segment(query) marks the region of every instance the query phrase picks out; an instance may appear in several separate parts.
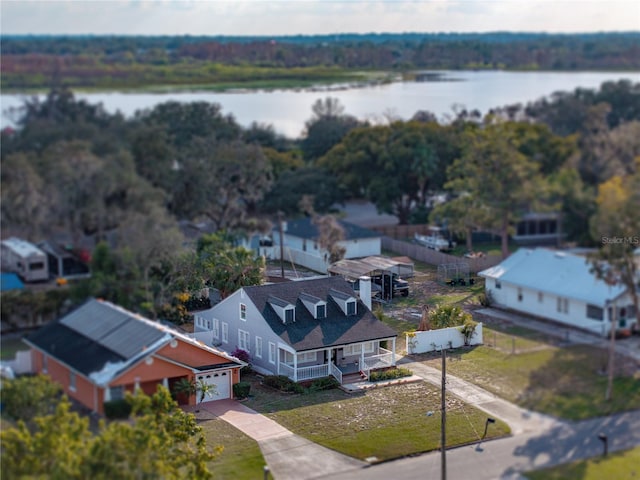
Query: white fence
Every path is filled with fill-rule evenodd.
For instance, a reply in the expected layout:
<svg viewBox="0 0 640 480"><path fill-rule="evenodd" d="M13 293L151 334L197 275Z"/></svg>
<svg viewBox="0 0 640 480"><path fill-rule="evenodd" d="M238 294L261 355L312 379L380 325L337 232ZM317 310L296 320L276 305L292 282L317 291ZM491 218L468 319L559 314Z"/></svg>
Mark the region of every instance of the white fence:
<svg viewBox="0 0 640 480"><path fill-rule="evenodd" d="M461 326L435 330L411 332L406 335L406 343L409 354L416 354L442 350L444 348L458 348L466 344L464 336L461 332ZM473 334L469 340L468 345L477 345L483 343L483 334L482 323L478 323Z"/></svg>

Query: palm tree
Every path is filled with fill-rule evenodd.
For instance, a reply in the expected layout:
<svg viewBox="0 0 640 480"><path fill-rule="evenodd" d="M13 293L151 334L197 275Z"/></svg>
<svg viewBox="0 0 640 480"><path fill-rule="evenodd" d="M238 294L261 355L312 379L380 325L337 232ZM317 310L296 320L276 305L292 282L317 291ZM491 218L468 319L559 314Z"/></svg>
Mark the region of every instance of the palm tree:
<svg viewBox="0 0 640 480"><path fill-rule="evenodd" d="M185 394L190 396L199 393L200 396L199 403L203 402L207 396L212 397L218 393L215 385L207 383L202 380L190 380L185 377L176 382L173 387L174 393L181 394Z"/></svg>

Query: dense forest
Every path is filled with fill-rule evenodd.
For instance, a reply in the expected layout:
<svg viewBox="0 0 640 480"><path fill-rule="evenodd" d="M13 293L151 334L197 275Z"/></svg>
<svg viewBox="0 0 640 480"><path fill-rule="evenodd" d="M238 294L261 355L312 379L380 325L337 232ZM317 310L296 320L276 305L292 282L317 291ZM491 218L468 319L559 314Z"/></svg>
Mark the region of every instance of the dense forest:
<svg viewBox="0 0 640 480"><path fill-rule="evenodd" d="M54 236L73 246L89 244L93 250L92 279L79 287L78 296L97 295L152 316L182 319L191 293L212 285L227 293L241 282L256 281L261 262L235 247L235 237L269 231L277 215L325 215L347 198L368 199L382 212L396 214L402 223L444 222L463 240L474 230L490 230L507 239L518 219L527 211L560 211L567 241L580 246L598 245L603 235L638 236L640 209L640 84L622 81L605 83L598 90L578 89L523 105L499 107L483 117L474 112L460 111L450 123L440 124L430 112L417 111L413 119L372 126L349 115L335 98L318 99L309 113L305 137L295 141L276 134L271 126L255 124L244 129L217 104L165 102L126 119L75 97L70 89L53 89L46 98L26 100L17 129L4 129L1 140L1 225L4 236L15 234L36 242ZM185 225L203 224L218 235L193 244L185 237ZM432 198L444 195L449 201L434 207Z"/></svg>
<svg viewBox="0 0 640 480"><path fill-rule="evenodd" d="M636 70L640 68L640 33L550 34L529 34L498 32L482 34L382 34L273 37L237 37L169 36L149 37L125 36L2 36L0 48L1 86L4 90L47 89L53 85L74 88L133 88L159 86L194 86L216 88L267 86L360 80L367 80L362 71L406 72L417 69L491 69L546 70Z"/></svg>

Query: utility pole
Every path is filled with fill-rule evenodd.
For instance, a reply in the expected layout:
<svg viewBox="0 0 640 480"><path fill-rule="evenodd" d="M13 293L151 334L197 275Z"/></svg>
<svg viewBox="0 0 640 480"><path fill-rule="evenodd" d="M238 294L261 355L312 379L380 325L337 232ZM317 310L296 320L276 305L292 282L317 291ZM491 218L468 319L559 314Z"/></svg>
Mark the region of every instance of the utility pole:
<svg viewBox="0 0 640 480"><path fill-rule="evenodd" d="M615 343L615 335L617 323L617 308L614 302L611 302L610 313L611 311L611 322L610 341L609 350L608 373L608 380L606 394L605 399L609 402L612 398L613 381L614 373Z"/></svg>
<svg viewBox="0 0 640 480"><path fill-rule="evenodd" d="M285 278L284 269L284 259L283 236L283 214L280 210L278 213L279 241L280 241L280 258L281 274L281 278Z"/></svg>
<svg viewBox="0 0 640 480"><path fill-rule="evenodd" d="M441 480L446 480L446 352L444 346L441 347L442 357L442 374L441 397Z"/></svg>

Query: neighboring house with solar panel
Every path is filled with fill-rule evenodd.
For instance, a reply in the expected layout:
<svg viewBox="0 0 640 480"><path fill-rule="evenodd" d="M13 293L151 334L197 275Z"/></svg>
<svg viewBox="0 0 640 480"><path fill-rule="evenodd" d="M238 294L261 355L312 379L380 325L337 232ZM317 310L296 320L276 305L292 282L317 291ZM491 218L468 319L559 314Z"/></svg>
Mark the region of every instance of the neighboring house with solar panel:
<svg viewBox="0 0 640 480"><path fill-rule="evenodd" d="M636 314L631 295L623 284L608 285L591 271L591 265L586 257L544 248L529 249L521 248L499 264L478 273L478 275L485 278L485 290L499 306L586 330L605 336L609 335L613 319L616 324L616 331L626 332L636 328Z"/></svg>
<svg viewBox="0 0 640 480"><path fill-rule="evenodd" d="M220 350L202 344L190 337L160 323L152 321L105 301L91 299L69 314L29 335L24 341L31 347L31 359L34 372L46 374L54 381L61 384L66 394L96 413L104 414L104 402L123 398L125 391L133 392L138 388L148 394L154 394L159 383L170 389L183 379L215 385L216 394L210 397L205 396L204 401L232 398L234 384L240 381L239 371L245 363ZM200 395L178 396L178 403L192 405L200 402Z"/></svg>
<svg viewBox="0 0 640 480"><path fill-rule="evenodd" d="M371 311L371 281L367 277L360 280L359 295L346 280L338 275L241 288L210 309L199 312L194 316L195 337L205 343L230 352L237 348L247 351L251 356L251 367L264 375L284 375L296 381L304 381L333 375L340 383L349 383L356 378L367 377L370 371L395 365L396 332L379 320Z"/></svg>

